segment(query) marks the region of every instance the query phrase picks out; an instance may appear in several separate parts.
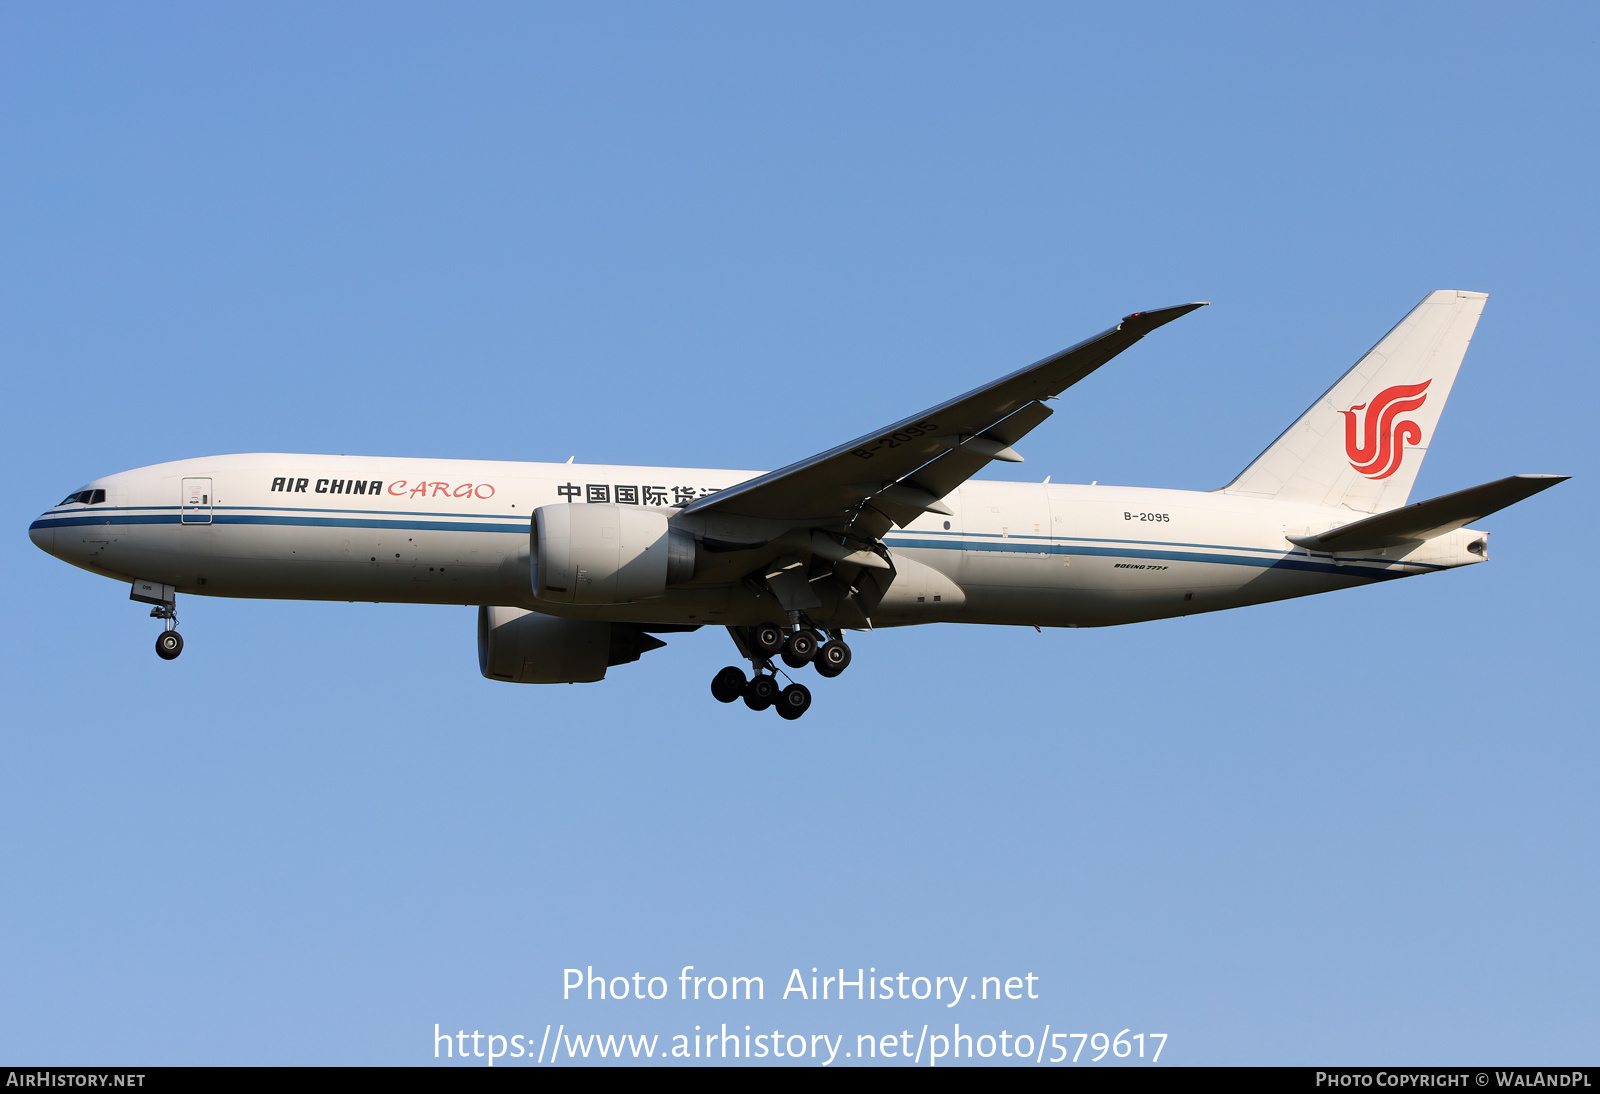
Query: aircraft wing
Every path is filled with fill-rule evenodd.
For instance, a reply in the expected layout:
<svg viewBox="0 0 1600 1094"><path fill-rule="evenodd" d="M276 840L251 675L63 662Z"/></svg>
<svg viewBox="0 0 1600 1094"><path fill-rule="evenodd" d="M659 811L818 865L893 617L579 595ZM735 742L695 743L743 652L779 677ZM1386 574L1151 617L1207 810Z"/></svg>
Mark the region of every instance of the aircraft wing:
<svg viewBox="0 0 1600 1094"><path fill-rule="evenodd" d="M692 502L681 513L713 513L822 525L879 524L873 535L887 531L889 520L903 526L926 511L949 512L939 501L993 460L1022 461L1009 447L1053 413L1042 401L1055 396L1134 344L1149 332L1205 304L1191 303L1127 315L1117 326L993 382L845 444Z"/></svg>

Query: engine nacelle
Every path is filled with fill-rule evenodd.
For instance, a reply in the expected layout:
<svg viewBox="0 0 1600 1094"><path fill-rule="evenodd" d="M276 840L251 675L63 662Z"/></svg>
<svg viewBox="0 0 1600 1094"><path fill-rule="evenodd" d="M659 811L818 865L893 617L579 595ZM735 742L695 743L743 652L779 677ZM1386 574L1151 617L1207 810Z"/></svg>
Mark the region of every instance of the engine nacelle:
<svg viewBox="0 0 1600 1094"><path fill-rule="evenodd" d="M695 543L690 533L670 527L665 514L655 510L606 504L567 503L540 507L534 511L531 548L534 596L557 603L584 604L618 604L661 596L669 585L689 580L695 571Z"/></svg>
<svg viewBox="0 0 1600 1094"><path fill-rule="evenodd" d="M564 619L512 607L480 606L478 623L478 653L481 674L489 679L523 683L570 683L602 681L609 666L635 661L644 652L666 644L633 624Z"/></svg>

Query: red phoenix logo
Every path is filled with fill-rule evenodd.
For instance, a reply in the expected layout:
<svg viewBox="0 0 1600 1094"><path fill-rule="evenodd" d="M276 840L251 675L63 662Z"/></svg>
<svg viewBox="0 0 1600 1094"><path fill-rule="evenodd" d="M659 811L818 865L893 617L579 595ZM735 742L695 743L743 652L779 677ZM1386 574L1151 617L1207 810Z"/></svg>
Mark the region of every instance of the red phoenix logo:
<svg viewBox="0 0 1600 1094"><path fill-rule="evenodd" d="M1368 403L1359 404L1340 412L1345 418L1346 449L1352 468L1374 481L1388 477L1400 468L1406 442L1416 446L1422 439L1422 428L1410 420L1397 421L1398 416L1421 407L1426 399L1425 392L1432 380L1426 380L1419 384L1393 386L1384 390Z"/></svg>

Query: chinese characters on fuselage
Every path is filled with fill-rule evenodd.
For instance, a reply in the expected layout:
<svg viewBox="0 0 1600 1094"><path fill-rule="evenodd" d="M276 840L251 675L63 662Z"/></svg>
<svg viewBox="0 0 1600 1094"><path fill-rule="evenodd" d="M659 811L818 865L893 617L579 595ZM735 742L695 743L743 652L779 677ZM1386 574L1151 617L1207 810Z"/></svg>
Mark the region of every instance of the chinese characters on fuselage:
<svg viewBox="0 0 1600 1094"><path fill-rule="evenodd" d="M671 487L600 484L588 484L580 485L569 482L557 486L557 496L569 502L579 500L589 503L611 503L628 505L671 506L684 506L697 499L717 492L718 488L712 487L675 486Z"/></svg>

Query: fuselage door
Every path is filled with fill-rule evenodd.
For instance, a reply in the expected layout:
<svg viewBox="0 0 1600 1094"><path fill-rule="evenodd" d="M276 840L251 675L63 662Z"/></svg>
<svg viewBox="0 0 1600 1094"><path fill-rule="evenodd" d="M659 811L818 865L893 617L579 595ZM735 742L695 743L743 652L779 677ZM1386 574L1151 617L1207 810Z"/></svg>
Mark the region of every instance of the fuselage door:
<svg viewBox="0 0 1600 1094"><path fill-rule="evenodd" d="M187 477L182 479L180 503L180 522L186 524L210 524L212 520L213 495L212 490L212 479L208 477Z"/></svg>

